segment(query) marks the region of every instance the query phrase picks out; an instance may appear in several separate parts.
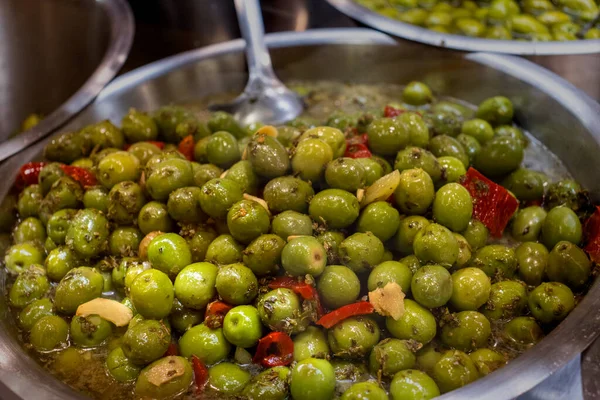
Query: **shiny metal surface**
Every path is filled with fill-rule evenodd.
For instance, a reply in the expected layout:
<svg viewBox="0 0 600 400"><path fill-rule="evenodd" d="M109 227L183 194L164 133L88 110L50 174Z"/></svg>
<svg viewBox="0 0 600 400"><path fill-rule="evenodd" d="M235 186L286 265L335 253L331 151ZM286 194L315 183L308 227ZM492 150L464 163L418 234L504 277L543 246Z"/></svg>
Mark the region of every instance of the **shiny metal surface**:
<svg viewBox="0 0 600 400"><path fill-rule="evenodd" d="M130 70L165 57L204 46L238 38L240 35L232 0L133 0L129 0L136 19L136 35L133 47L124 69ZM358 27L362 25L339 11L324 0L261 0L261 4L266 33L271 33L283 31L303 31L308 29L342 27ZM527 58L553 71L577 86L595 99L600 100L600 53L594 54L527 56ZM424 52L428 50L428 45L422 44ZM405 46L406 40L396 39Z"/></svg>
<svg viewBox="0 0 600 400"><path fill-rule="evenodd" d="M600 200L600 158L596 157L600 149L600 106L579 90L555 75L521 58L489 54L466 54L429 47L425 54L423 46L408 42L398 45L387 36L373 31L352 29L348 30L328 30L266 35L276 73L283 79L328 80L365 83L400 82L421 79L442 95L449 94L476 103L491 95L504 94L515 102L517 121L542 141L563 160L575 177ZM150 110L170 102L187 102L203 95L241 89L247 79L243 54L244 44L240 39L175 56L128 73L115 80L101 93L93 104L75 118L65 129L72 130L106 117L118 123L129 107ZM441 399L509 399L524 393L568 363L589 345L598 334L600 323L600 283L596 281L588 294L563 323L535 347L505 367L470 385L441 397ZM24 398L47 399L73 399L82 398L50 376L29 357L24 355L14 336L15 328L9 319L6 302L2 296L0 306L0 382ZM45 143L41 142L1 164L0 175L13 179L22 163L39 156ZM0 188L0 199L8 188Z"/></svg>
<svg viewBox="0 0 600 400"><path fill-rule="evenodd" d="M578 355L562 368L554 373L548 378L524 394L519 396L516 400L559 400L563 399L576 400L584 400L582 388L581 361L581 356ZM591 399L594 397L586 397L586 399Z"/></svg>
<svg viewBox="0 0 600 400"><path fill-rule="evenodd" d="M427 29L388 18L356 3L352 0L326 0L332 5L345 14L348 15L366 25L387 33L406 39L442 47L467 51L476 51L525 55L550 55L600 53L600 39L563 42L528 42L474 38L458 35L440 33Z"/></svg>
<svg viewBox="0 0 600 400"><path fill-rule="evenodd" d="M125 0L3 0L0 5L0 141L4 141L17 130L24 118L32 112L41 113L46 116L39 125L5 142L0 145L0 162L25 147L44 137L84 108L117 73L125 61L133 39L134 27L132 12Z"/></svg>
<svg viewBox="0 0 600 400"><path fill-rule="evenodd" d="M233 115L237 121L244 125L260 122L267 124L282 124L295 118L303 112L303 102L296 93L287 88L277 77L273 70L271 58L264 39L264 27L259 0L234 0L240 28L245 44L248 69L248 81L242 94L228 104L212 104L208 106L211 111L225 111Z"/></svg>
<svg viewBox="0 0 600 400"><path fill-rule="evenodd" d="M581 372L582 378L583 393L586 400L596 399L600 398L600 339L596 339L594 343L582 354Z"/></svg>

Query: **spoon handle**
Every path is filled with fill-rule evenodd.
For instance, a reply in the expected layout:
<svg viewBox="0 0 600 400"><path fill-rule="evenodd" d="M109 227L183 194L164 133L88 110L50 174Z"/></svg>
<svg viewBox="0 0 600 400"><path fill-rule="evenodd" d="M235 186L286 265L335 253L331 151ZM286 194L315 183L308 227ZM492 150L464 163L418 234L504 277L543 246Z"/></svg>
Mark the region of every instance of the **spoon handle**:
<svg viewBox="0 0 600 400"><path fill-rule="evenodd" d="M273 70L270 56L264 40L264 27L259 0L234 0L236 10L241 33L246 43L246 54L249 73L249 77L245 92L250 95L259 93L266 85L280 82L276 78Z"/></svg>

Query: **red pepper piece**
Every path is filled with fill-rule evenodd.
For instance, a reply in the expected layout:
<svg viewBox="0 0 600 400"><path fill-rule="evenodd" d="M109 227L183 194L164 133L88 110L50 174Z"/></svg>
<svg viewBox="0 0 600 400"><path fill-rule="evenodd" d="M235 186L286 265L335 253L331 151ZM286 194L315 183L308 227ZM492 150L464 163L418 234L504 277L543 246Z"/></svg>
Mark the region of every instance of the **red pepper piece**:
<svg viewBox="0 0 600 400"><path fill-rule="evenodd" d="M267 367L283 366L288 365L293 361L293 355L294 345L292 339L286 334L282 332L272 332L261 339L260 338L253 361L255 363Z"/></svg>
<svg viewBox="0 0 600 400"><path fill-rule="evenodd" d="M317 313L319 317L323 314L323 310L318 293L315 287L308 283L304 281L299 281L294 278L285 276L276 278L268 284L269 288L273 289L282 288L286 288L291 290L302 297L304 300L315 301L317 308Z"/></svg>
<svg viewBox="0 0 600 400"><path fill-rule="evenodd" d="M178 347L176 343L171 343L168 348L164 355L165 356L176 356L179 354L178 351Z"/></svg>
<svg viewBox="0 0 600 400"><path fill-rule="evenodd" d="M194 159L194 149L195 145L193 135L189 135L182 139L178 146L178 151L186 157L189 161L193 161Z"/></svg>
<svg viewBox="0 0 600 400"><path fill-rule="evenodd" d="M506 189L490 180L473 168L469 168L466 175L462 178L461 183L469 192L472 198L473 204L473 216L484 224L489 229L491 234L496 237L501 237L503 232L512 216L518 208L518 201Z"/></svg>
<svg viewBox="0 0 600 400"><path fill-rule="evenodd" d="M20 190L27 186L38 183L39 176L40 170L47 164L44 162L30 162L23 165L20 169L15 181L15 186Z"/></svg>
<svg viewBox="0 0 600 400"><path fill-rule="evenodd" d="M67 165L61 165L61 169L69 176L81 184L83 188L87 189L88 188L97 185L97 180L95 176L92 172L87 169L79 167Z"/></svg>
<svg viewBox="0 0 600 400"><path fill-rule="evenodd" d="M204 321L205 325L212 329L216 329L222 327L223 320L228 311L232 309L232 306L220 301L215 301L208 304L205 313L205 319Z"/></svg>
<svg viewBox="0 0 600 400"><path fill-rule="evenodd" d="M384 111L384 117L388 118L392 118L402 114L406 112L406 110L397 109L393 107L389 106L385 106Z"/></svg>
<svg viewBox="0 0 600 400"><path fill-rule="evenodd" d="M201 394L205 386L208 381L208 369L204 363L196 356L192 354L192 364L197 394Z"/></svg>
<svg viewBox="0 0 600 400"><path fill-rule="evenodd" d="M143 143L148 143L152 144L156 146L160 149L162 150L164 148L165 144L164 142L158 141L143 141ZM133 145L131 144L125 144L123 149L126 150L127 150Z"/></svg>
<svg viewBox="0 0 600 400"><path fill-rule="evenodd" d="M370 314L374 312L374 307L370 302L366 301L361 301L355 303L349 304L341 307L325 315L318 320L317 324L322 326L328 329L334 326L340 322L350 317L360 315Z"/></svg>
<svg viewBox="0 0 600 400"><path fill-rule="evenodd" d="M584 249L588 254L590 258L593 262L600 263L600 206L596 206L596 210L587 220L584 225L584 231L586 244Z"/></svg>
<svg viewBox="0 0 600 400"><path fill-rule="evenodd" d="M290 277L285 276L281 277L277 277L267 285L272 289L285 288L292 290L306 300L312 300L315 294L313 286L305 282L299 281L297 279Z"/></svg>
<svg viewBox="0 0 600 400"><path fill-rule="evenodd" d="M357 158L369 158L373 155L365 144L355 143L357 144L348 144L344 156L356 159Z"/></svg>

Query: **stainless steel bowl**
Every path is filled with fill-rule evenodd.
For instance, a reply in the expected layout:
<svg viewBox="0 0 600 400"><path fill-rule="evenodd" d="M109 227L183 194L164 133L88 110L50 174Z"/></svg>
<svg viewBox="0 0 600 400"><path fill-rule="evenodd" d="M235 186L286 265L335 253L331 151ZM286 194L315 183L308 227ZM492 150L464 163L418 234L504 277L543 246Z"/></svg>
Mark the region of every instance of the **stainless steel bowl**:
<svg viewBox="0 0 600 400"><path fill-rule="evenodd" d="M17 151L20 145L38 140L66 122L85 107L116 74L126 60L133 39L134 27L133 16L126 0L4 0L0 5L0 141L4 141L19 129L21 122L31 113L43 113L46 117L38 126L12 139L0 151L0 161Z"/></svg>
<svg viewBox="0 0 600 400"><path fill-rule="evenodd" d="M600 39L562 42L555 41L549 42L525 42L506 40L497 40L474 38L458 35L441 33L392 19L379 14L350 0L326 0L341 12L366 25L376 29L402 38L437 46L467 51L474 51L526 55L550 55L600 53Z"/></svg>
<svg viewBox="0 0 600 400"><path fill-rule="evenodd" d="M268 35L267 40L278 76L284 79L323 80L364 83L399 83L417 79L426 80L439 94L450 94L474 103L493 95L502 94L511 98L516 106L516 119L561 158L574 177L600 198L600 157L600 106L575 87L541 67L518 57L487 54L463 54L408 42L399 45L388 36L370 30L356 29L333 29ZM102 92L93 104L75 118L65 129L76 129L95 121L107 118L117 123L130 107L151 110L168 103L186 102L209 94L241 90L246 80L243 41L236 40L177 55L146 66L119 77ZM597 335L600 324L600 283L596 282L589 293L569 316L539 344L503 368L472 384L443 396L444 399L506 399L513 398L533 387L585 349ZM15 393L23 398L48 399L76 399L81 397L44 371L31 357L25 356L16 338L16 330L8 313L5 298L0 298L0 382L0 393ZM0 176L14 178L20 165L40 155L45 142L40 142L0 165ZM6 184L0 193L1 199L8 189Z"/></svg>

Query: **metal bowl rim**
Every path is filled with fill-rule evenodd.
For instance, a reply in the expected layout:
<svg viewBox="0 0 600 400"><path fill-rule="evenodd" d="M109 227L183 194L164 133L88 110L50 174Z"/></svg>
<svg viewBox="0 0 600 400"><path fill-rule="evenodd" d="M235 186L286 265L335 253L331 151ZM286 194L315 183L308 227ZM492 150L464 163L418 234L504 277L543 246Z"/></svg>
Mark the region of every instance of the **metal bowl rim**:
<svg viewBox="0 0 600 400"><path fill-rule="evenodd" d="M135 29L135 24L132 11L126 0L97 0L93 2L103 9L107 16L110 24L110 35L109 44L100 63L80 88L63 103L42 120L38 125L14 137L3 142L0 147L0 161L4 160L45 137L63 125L87 106L116 75L125 62L132 46Z"/></svg>
<svg viewBox="0 0 600 400"><path fill-rule="evenodd" d="M532 388L580 353L597 337L600 324L600 282L596 281L583 299L562 323L537 345L499 370L468 385L441 396L440 399L480 399L484 392L487 399L503 399L514 398ZM600 105L580 90L551 72L531 62L519 57L495 54L475 53L463 56L472 61L499 70L538 87L558 101L581 120L600 144ZM102 102L145 82L185 66L218 56L244 53L244 41L239 39L186 52L157 61L127 73L116 79L101 92L96 101ZM266 43L270 48L293 47L309 45L347 44L366 45L396 45L395 41L387 35L369 29L356 28L320 29L303 32L267 34ZM566 344L565 334L573 336L580 334L575 342ZM41 143L34 147L39 151ZM29 148L28 156L34 148Z"/></svg>
<svg viewBox="0 0 600 400"><path fill-rule="evenodd" d="M350 0L325 0L339 11L368 26L398 37L435 46L467 51L487 52L524 55L567 55L600 53L600 39L570 41L530 42L523 42L512 40L499 40L475 38L452 34L447 34L434 31L392 19L379 14Z"/></svg>

